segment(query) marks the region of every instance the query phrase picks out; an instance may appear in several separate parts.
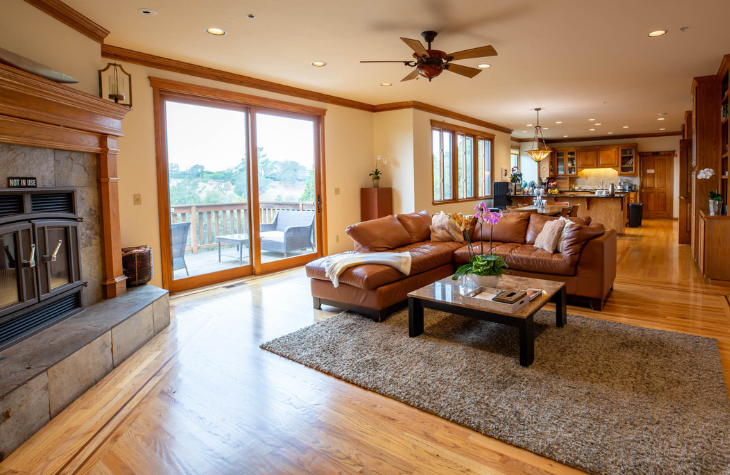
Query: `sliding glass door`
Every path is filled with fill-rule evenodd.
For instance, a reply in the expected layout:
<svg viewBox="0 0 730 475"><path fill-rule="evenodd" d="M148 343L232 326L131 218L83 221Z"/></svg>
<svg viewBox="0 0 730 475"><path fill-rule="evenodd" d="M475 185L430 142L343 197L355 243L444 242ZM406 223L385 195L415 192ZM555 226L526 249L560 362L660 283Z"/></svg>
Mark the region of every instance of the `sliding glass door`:
<svg viewBox="0 0 730 475"><path fill-rule="evenodd" d="M318 241L322 231L319 154L319 120L315 117L177 95L161 95L159 108L164 118L160 139L165 158L166 196L159 196L168 203L160 208L167 216L162 242L166 286L173 292L301 265L322 255L322 248Z"/></svg>

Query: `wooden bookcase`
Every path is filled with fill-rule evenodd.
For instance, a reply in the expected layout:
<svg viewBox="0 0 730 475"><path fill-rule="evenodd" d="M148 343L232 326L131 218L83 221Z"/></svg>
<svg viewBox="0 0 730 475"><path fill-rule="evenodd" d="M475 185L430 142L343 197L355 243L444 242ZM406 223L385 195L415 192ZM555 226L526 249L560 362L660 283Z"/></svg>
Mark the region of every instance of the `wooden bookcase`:
<svg viewBox="0 0 730 475"><path fill-rule="evenodd" d="M729 170L728 164L729 160L730 145L729 122L729 107L730 103L729 92L730 60L728 60L730 55L726 55L721 65L718 75L720 77L721 91L721 108L720 112L721 130L721 139L720 162L716 172L719 177L720 183L720 192L723 197L723 206L727 206L730 195L728 174Z"/></svg>

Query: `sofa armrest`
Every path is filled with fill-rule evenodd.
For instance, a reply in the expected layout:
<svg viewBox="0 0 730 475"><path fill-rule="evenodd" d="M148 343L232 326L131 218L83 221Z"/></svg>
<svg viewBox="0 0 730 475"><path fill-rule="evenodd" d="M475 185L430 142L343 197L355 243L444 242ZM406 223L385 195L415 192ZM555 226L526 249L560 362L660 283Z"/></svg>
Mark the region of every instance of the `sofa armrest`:
<svg viewBox="0 0 730 475"><path fill-rule="evenodd" d="M615 230L609 229L602 235L588 241L582 251L576 267L576 276L580 278L581 294L594 299L602 299L606 297L611 289L616 278L617 260L617 234Z"/></svg>

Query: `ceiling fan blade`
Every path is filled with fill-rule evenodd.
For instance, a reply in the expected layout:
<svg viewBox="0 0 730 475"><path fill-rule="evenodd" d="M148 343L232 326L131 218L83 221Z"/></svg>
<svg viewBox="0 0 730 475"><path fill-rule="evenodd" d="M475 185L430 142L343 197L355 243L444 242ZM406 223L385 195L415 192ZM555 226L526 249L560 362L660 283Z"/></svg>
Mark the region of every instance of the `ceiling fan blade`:
<svg viewBox="0 0 730 475"><path fill-rule="evenodd" d="M401 61L360 61L360 63L405 63L403 64L408 63L412 61L407 60L403 60Z"/></svg>
<svg viewBox="0 0 730 475"><path fill-rule="evenodd" d="M415 69L413 71L401 80L401 82L412 80L418 77L419 75L418 71L419 70Z"/></svg>
<svg viewBox="0 0 730 475"><path fill-rule="evenodd" d="M498 55L495 49L490 45L488 46L478 47L449 54L447 57L452 57L452 60L459 60L494 56Z"/></svg>
<svg viewBox="0 0 730 475"><path fill-rule="evenodd" d="M448 69L447 70L466 77L471 78L475 77L478 74L482 72L482 70L451 63L444 66Z"/></svg>
<svg viewBox="0 0 730 475"><path fill-rule="evenodd" d="M430 57L427 51L420 41L414 39L410 39L401 37L400 39L405 42L408 46L421 56Z"/></svg>

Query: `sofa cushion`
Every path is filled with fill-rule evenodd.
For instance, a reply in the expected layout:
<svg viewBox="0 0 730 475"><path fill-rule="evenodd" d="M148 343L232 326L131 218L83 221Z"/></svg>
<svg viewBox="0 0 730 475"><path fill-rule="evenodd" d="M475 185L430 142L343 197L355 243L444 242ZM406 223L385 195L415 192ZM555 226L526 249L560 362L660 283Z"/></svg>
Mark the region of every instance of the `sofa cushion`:
<svg viewBox="0 0 730 475"><path fill-rule="evenodd" d="M417 213L403 214L397 214L396 217L410 235L411 239L411 243L416 243L430 240L432 218L428 211L425 210Z"/></svg>
<svg viewBox="0 0 730 475"><path fill-rule="evenodd" d="M555 275L566 275L570 276L575 274L576 264L572 262L566 261L561 253L550 253L528 244L506 243L494 243L494 252L505 260L511 270L525 271ZM454 260L457 265L462 265L468 262L468 251L466 246L463 246L454 252ZM479 253L479 243L475 243L474 246ZM485 254L487 253L488 241L485 244Z"/></svg>
<svg viewBox="0 0 730 475"><path fill-rule="evenodd" d="M537 213L530 214L530 219L526 235L525 244L534 244L536 238L541 232L543 227L546 222L559 219L558 217L545 216ZM591 222L591 217L587 217L583 218L579 217L567 217L563 219L567 219L577 224L588 226Z"/></svg>
<svg viewBox="0 0 730 475"><path fill-rule="evenodd" d="M490 241L490 234L492 234L492 240L507 243L515 243L524 244L531 213L513 212L504 215L495 226L492 233L491 225L485 224L483 226L478 223L473 227L472 236L472 241L477 241L481 240Z"/></svg>
<svg viewBox="0 0 730 475"><path fill-rule="evenodd" d="M397 249L397 252L410 252L412 259L410 275L415 275L430 270L448 263L453 263L453 252L464 244L452 241L448 242L435 242L425 241L427 242L416 243Z"/></svg>
<svg viewBox="0 0 730 475"><path fill-rule="evenodd" d="M568 263L574 266L579 260L582 249L588 241L605 233L605 227L601 224L595 224L587 226L577 224L575 225L566 227L563 235L562 250L561 254Z"/></svg>
<svg viewBox="0 0 730 475"><path fill-rule="evenodd" d="M384 285L406 278L407 276L396 269L389 266L377 264L365 264L346 269L339 277L339 282L363 289L368 290L372 290ZM314 279L330 281L325 272L325 268L323 264L326 258L321 258L307 264L305 268L307 276Z"/></svg>
<svg viewBox="0 0 730 475"><path fill-rule="evenodd" d="M355 224L347 227L346 233L355 243L355 251L370 251L379 252L391 250L411 243L411 237L409 233L395 216L389 214L389 216Z"/></svg>
<svg viewBox="0 0 730 475"><path fill-rule="evenodd" d="M451 220L449 215L445 214L443 211L433 216L432 221L430 239L435 242L464 242L464 237L462 232L453 220Z"/></svg>
<svg viewBox="0 0 730 475"><path fill-rule="evenodd" d="M465 264L469 262L469 253L467 245L463 245L454 252L454 263L459 266ZM481 244L479 241L473 244L475 251L477 255L481 254ZM485 255L489 253L489 241L485 241L487 242L483 242L483 252ZM495 250L504 243L492 241L492 245Z"/></svg>

